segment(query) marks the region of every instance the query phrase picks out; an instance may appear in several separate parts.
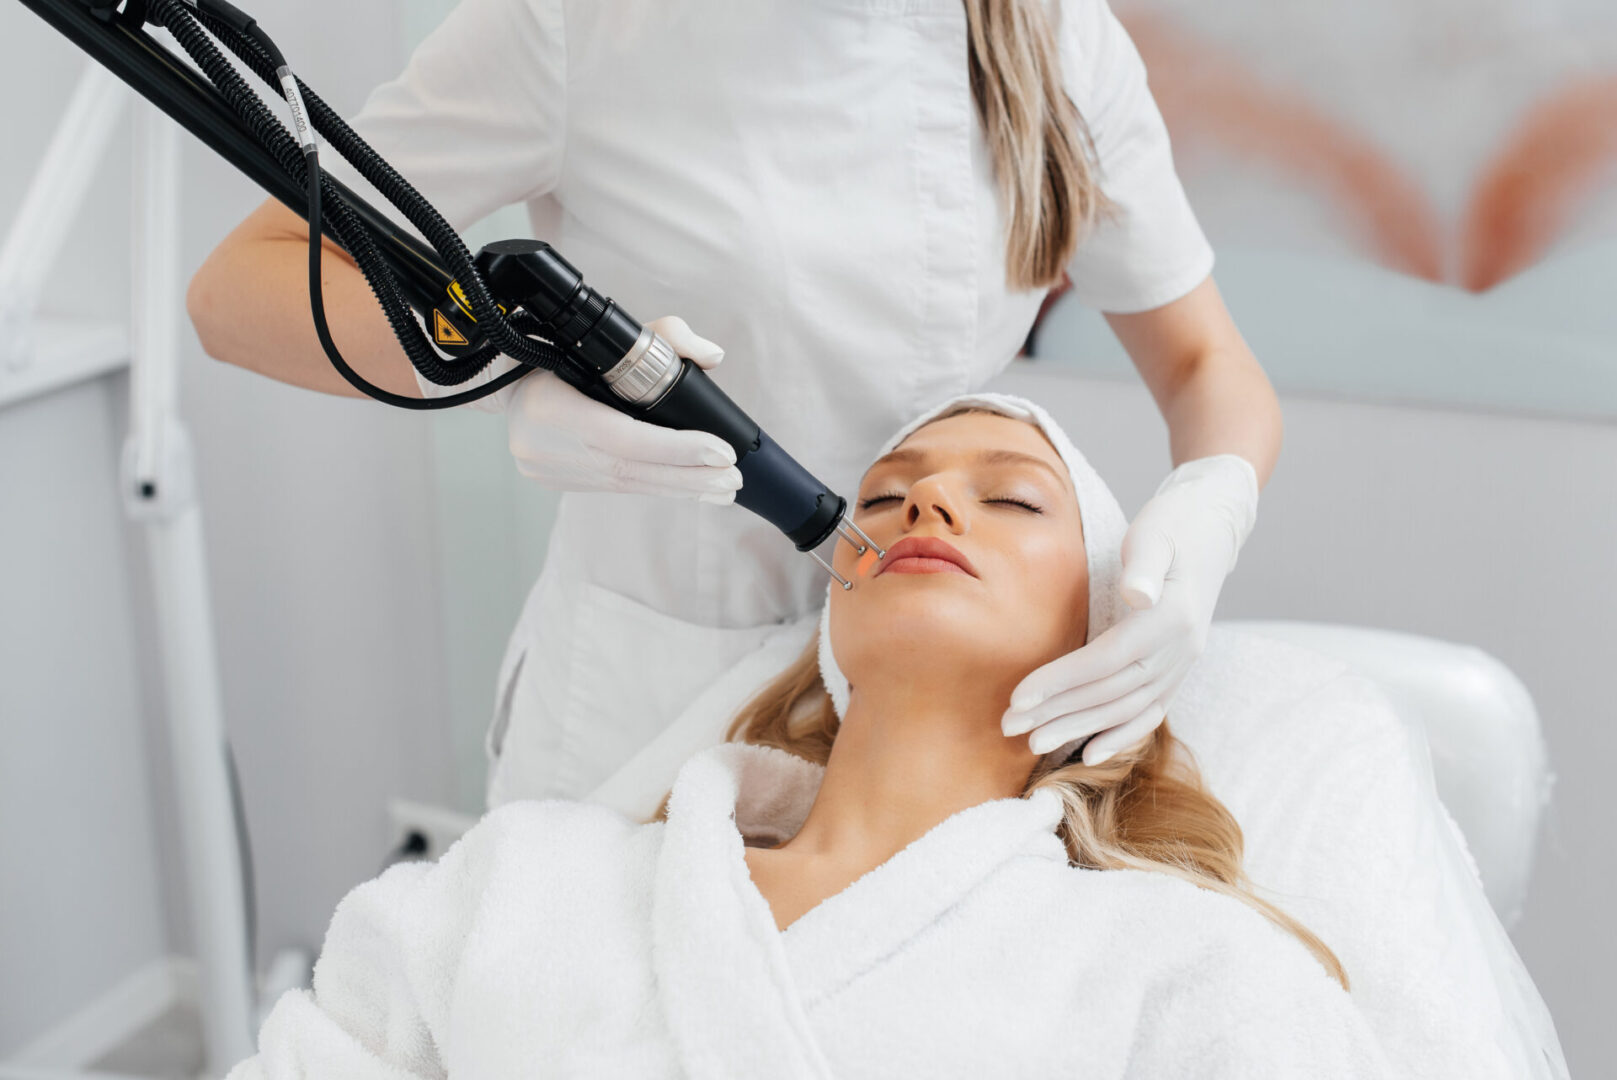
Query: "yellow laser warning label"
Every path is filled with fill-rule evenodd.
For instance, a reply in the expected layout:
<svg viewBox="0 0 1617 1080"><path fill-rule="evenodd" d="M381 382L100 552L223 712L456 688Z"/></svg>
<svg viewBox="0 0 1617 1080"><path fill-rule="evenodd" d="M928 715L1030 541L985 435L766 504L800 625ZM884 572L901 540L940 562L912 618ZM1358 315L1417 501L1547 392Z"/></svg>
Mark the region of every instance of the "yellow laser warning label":
<svg viewBox="0 0 1617 1080"><path fill-rule="evenodd" d="M448 291L451 298L460 309L466 317L476 322L476 318L472 311L469 300L458 281L452 281L448 287ZM497 307L502 314L507 314L508 310L505 305L496 303Z"/></svg>
<svg viewBox="0 0 1617 1080"><path fill-rule="evenodd" d="M434 309L434 342L441 346L465 346L469 344L468 340L446 317L442 312Z"/></svg>

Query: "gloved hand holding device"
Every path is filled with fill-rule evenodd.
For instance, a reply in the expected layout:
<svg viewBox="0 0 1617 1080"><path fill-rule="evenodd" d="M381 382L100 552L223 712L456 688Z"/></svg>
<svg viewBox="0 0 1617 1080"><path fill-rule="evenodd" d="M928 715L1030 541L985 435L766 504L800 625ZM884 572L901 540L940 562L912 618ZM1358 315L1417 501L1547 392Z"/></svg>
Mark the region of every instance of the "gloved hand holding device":
<svg viewBox="0 0 1617 1080"><path fill-rule="evenodd" d="M603 491L691 497L710 503L732 504L743 481L732 446L715 435L695 429L672 429L637 419L587 396L551 372L539 370L473 405L491 402L505 411L509 446L519 472L549 488L567 491ZM697 334L679 316L664 316L644 324L669 343L675 352L711 372L723 358L723 349Z"/></svg>

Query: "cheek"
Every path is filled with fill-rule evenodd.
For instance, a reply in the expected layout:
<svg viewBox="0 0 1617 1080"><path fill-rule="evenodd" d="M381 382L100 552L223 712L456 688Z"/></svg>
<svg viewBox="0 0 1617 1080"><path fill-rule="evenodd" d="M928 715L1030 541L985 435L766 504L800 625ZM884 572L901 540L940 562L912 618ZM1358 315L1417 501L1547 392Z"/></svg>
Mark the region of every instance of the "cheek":
<svg viewBox="0 0 1617 1080"><path fill-rule="evenodd" d="M1084 552L1068 543L1052 540L1026 543L1018 553L1016 565L1019 569L1018 602L1025 613L1037 612L1046 618L1037 620L1047 628L1049 639L1075 648L1082 644L1087 623L1088 575Z"/></svg>

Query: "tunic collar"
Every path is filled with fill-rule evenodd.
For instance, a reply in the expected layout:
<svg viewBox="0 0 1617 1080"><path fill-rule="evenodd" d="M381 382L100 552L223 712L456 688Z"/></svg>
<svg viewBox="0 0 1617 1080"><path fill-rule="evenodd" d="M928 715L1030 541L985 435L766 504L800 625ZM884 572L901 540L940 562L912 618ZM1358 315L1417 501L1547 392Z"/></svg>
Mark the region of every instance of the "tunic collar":
<svg viewBox="0 0 1617 1080"><path fill-rule="evenodd" d="M1004 862L1016 857L1067 858L1055 831L1062 805L1053 792L995 800L959 811L780 933L745 864L743 834L791 837L806 817L825 770L775 748L728 742L699 753L683 766L671 795L653 892L653 960L668 1024L691 1076L825 1077L830 1074L807 1017L813 1006L900 948Z"/></svg>

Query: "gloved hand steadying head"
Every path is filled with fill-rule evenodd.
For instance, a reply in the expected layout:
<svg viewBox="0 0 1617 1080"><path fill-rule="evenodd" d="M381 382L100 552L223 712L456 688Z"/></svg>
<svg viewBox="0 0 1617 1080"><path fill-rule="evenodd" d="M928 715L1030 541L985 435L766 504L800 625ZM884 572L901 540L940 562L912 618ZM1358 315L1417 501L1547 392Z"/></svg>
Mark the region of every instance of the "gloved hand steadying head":
<svg viewBox="0 0 1617 1080"><path fill-rule="evenodd" d="M1030 673L1014 693L1001 727L1008 736L1026 734L1035 752L1094 735L1084 747L1083 761L1094 766L1147 735L1163 720L1177 690L1204 649L1219 594L1255 521L1260 488L1252 463L1237 454L1224 453L1184 462L1172 471L1132 521L1122 543L1119 593L1131 609L1126 617L1081 648Z"/></svg>

